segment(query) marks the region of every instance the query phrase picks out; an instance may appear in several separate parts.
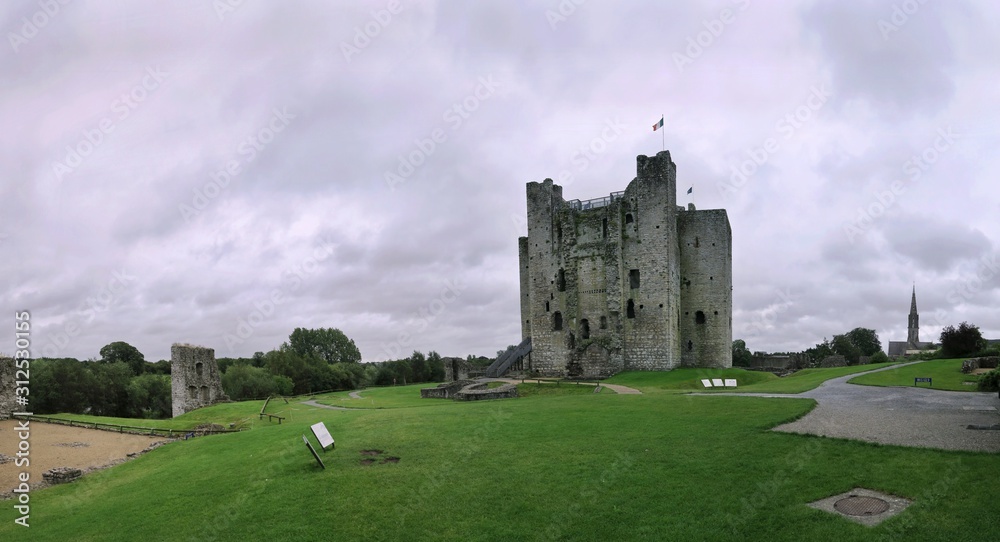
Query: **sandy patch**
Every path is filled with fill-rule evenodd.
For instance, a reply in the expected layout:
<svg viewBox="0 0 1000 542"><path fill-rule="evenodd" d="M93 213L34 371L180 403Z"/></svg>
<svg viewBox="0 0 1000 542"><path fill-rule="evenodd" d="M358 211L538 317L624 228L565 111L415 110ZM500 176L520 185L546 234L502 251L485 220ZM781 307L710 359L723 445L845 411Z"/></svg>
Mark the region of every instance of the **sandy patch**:
<svg viewBox="0 0 1000 542"><path fill-rule="evenodd" d="M20 441L17 428L21 422L17 420L2 420L0 424L0 498L8 498L11 490L18 486L20 472L28 472L29 483L33 489L44 487L42 476L44 472L56 467L75 467L87 472L115 465L129 459L128 454L136 454L155 444L170 441L164 438L120 433L37 422L31 422L29 426L30 434L28 441L30 445L28 454L29 466L17 466L17 454Z"/></svg>

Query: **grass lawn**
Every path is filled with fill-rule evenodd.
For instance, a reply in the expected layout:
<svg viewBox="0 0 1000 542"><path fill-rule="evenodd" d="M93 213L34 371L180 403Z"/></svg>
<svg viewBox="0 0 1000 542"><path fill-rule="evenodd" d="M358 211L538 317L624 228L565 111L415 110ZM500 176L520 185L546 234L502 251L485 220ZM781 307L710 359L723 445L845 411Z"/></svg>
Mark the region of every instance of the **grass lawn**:
<svg viewBox="0 0 1000 542"><path fill-rule="evenodd" d="M977 391L976 385L963 384L967 382L976 383L979 379L979 375L968 375L961 372L962 362L967 358L956 359L930 360L873 374L861 375L850 380L850 383L857 384L879 386L914 386L914 379L928 377L932 379L932 386L922 381L919 387L930 387L934 389L958 391Z"/></svg>
<svg viewBox="0 0 1000 542"><path fill-rule="evenodd" d="M217 423L228 429L230 424L234 424L238 428L251 428L257 424L261 423L258 419L258 414L265 401L262 400L218 404L209 409L199 409L171 419L146 419L93 416L63 413L49 415L54 418L139 427L171 429L191 429L203 423ZM279 411L286 407L280 400L272 400L267 409L268 413L282 415ZM267 424L266 419L263 423Z"/></svg>
<svg viewBox="0 0 1000 542"><path fill-rule="evenodd" d="M871 445L844 440L768 432L768 428L806 414L814 404L811 400L682 395L678 393L541 395L554 387L545 383L526 399L472 402L437 401L438 408L392 408L337 411L289 403L284 424L259 423L250 431L174 442L114 468L85 475L80 481L30 493L30 529L16 525L12 502L0 507L0 540L102 541L107 540L539 540L908 540L995 540L1000 534L1000 516L992 512L1000 498L1000 455ZM868 528L808 507L806 503L861 486L913 499L910 509L877 527ZM312 423L323 420L337 441L336 450L320 452L328 468L320 470L300 439ZM240 404L255 420L260 401L201 409L204 418L233 416ZM364 450L381 450L377 458L398 457L399 463L362 464Z"/></svg>
<svg viewBox="0 0 1000 542"><path fill-rule="evenodd" d="M645 371L621 373L610 378L605 382L633 387L646 393L661 391L698 391L784 393L800 393L814 388L829 379L888 366L894 363L885 363L843 367L800 370L786 377L778 377L771 373L734 368L722 369L683 368L667 372L653 372ZM738 388L714 389L705 389L699 380L712 378L737 379Z"/></svg>
<svg viewBox="0 0 1000 542"><path fill-rule="evenodd" d="M438 383L422 383L402 386L371 388L355 391L362 399L351 398L348 391L325 394L313 397L318 403L334 406L362 409L378 409L440 406L448 402L444 401L420 398L420 389L437 387ZM302 400L308 400L308 396Z"/></svg>

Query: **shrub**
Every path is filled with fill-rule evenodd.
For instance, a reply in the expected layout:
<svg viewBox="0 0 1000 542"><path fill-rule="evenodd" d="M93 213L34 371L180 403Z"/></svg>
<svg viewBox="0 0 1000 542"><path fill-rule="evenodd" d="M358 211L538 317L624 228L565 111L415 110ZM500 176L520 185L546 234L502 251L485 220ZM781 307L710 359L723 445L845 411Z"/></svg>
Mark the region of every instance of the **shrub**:
<svg viewBox="0 0 1000 542"><path fill-rule="evenodd" d="M994 369L994 370L984 374L981 376L978 382L978 391L996 391L1000 390L1000 369Z"/></svg>

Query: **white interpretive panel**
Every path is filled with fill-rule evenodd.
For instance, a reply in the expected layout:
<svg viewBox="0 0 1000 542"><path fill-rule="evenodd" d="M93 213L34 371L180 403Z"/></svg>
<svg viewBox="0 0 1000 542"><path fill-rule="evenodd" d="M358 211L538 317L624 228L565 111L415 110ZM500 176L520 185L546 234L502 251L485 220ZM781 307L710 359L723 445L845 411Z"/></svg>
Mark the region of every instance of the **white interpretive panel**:
<svg viewBox="0 0 1000 542"><path fill-rule="evenodd" d="M725 386L728 387L737 387L737 380L735 379L725 379Z"/></svg>
<svg viewBox="0 0 1000 542"><path fill-rule="evenodd" d="M708 388L712 387L712 384L710 380L706 379L702 379L701 382L702 383L704 387Z"/></svg>
<svg viewBox="0 0 1000 542"><path fill-rule="evenodd" d="M334 440L323 422L319 422L312 425L311 429L313 433L323 449L325 449L329 446L334 446Z"/></svg>

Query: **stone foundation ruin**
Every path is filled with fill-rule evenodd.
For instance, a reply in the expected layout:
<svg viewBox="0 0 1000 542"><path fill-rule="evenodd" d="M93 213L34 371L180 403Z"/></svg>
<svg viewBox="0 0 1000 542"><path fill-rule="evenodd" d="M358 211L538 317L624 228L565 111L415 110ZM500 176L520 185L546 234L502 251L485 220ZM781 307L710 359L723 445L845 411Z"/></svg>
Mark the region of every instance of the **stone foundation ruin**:
<svg viewBox="0 0 1000 542"><path fill-rule="evenodd" d="M222 388L220 374L214 355L214 349L184 344L174 344L171 348L171 358L172 416L176 417L190 411L219 402L230 401Z"/></svg>

